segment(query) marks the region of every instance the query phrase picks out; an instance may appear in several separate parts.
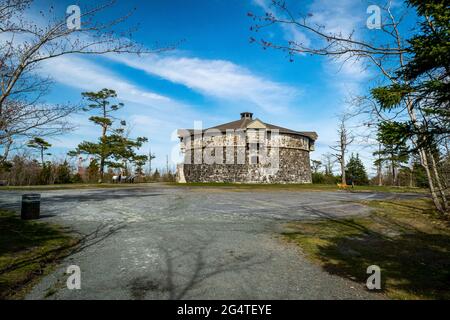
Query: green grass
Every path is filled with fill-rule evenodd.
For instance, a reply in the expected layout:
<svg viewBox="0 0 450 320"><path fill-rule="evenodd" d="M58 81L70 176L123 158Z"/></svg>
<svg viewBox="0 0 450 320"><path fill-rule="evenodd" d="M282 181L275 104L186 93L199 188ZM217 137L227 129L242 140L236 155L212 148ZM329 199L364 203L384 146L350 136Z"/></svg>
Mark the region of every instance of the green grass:
<svg viewBox="0 0 450 320"><path fill-rule="evenodd" d="M46 274L52 270L61 257L65 255L69 249L73 247L77 244L77 240L69 235L68 231L58 226L36 221L26 221L22 220L15 213L8 211L0 210L0 299L18 299L22 298L29 288L36 282L38 278Z"/></svg>
<svg viewBox="0 0 450 320"><path fill-rule="evenodd" d="M219 188L239 191L240 190L280 190L303 191L335 191L339 190L336 184L251 184L229 183L187 183L183 184L173 183L168 183L168 185L174 185L183 187L212 188ZM427 193L428 189L404 187L380 186L356 186L352 189L350 188L345 191L348 192L384 192L407 193Z"/></svg>
<svg viewBox="0 0 450 320"><path fill-rule="evenodd" d="M202 188L218 188L230 191L249 191L253 190L268 191L280 190L289 191L336 191L340 189L336 185L324 184L251 184L229 183L188 183L184 184L174 183L160 183L169 186L187 187ZM31 190L53 190L76 189L116 188L147 187L154 185L154 183L117 184L109 183L85 183L83 184L71 184L49 185L27 186L0 186L0 191L5 190L17 191L24 190L24 191ZM355 189L348 189L347 192L384 192L407 193L428 193L427 189L403 187L379 186L355 186Z"/></svg>
<svg viewBox="0 0 450 320"><path fill-rule="evenodd" d="M365 284L367 277L366 270L369 265L377 265L381 268L382 290L388 297L395 299L450 299L450 221L440 217L435 213L431 201L424 199L417 200L385 201L369 201L364 203L375 209L369 217L360 218L325 220L289 223L287 231L283 235L285 239L298 245L311 260L319 264L327 271Z"/></svg>

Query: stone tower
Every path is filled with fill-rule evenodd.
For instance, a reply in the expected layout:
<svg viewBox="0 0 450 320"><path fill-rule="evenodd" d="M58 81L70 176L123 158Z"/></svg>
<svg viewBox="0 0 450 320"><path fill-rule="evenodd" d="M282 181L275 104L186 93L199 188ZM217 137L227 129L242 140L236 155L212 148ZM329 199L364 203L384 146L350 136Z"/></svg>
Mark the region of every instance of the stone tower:
<svg viewBox="0 0 450 320"><path fill-rule="evenodd" d="M177 182L223 182L246 183L311 183L310 152L314 150L314 144L318 135L314 132L297 131L269 124L254 118L252 112L242 112L239 120L202 130L186 129L177 130L184 161L177 166Z"/></svg>

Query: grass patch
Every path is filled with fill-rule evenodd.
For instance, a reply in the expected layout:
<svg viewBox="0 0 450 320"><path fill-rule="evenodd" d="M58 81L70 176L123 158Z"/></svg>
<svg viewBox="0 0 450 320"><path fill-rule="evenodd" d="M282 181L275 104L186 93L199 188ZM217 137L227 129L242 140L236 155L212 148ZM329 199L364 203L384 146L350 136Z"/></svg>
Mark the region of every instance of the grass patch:
<svg viewBox="0 0 450 320"><path fill-rule="evenodd" d="M68 230L58 226L36 221L26 221L22 220L14 213L10 211L0 210L0 299L18 299L22 298L31 286L36 282L39 277L49 273L56 265L60 258L64 256L70 248L77 244L77 240L68 234Z"/></svg>
<svg viewBox="0 0 450 320"><path fill-rule="evenodd" d="M185 183L181 184L177 183L166 183L169 185L174 185L182 187L195 187L199 188L203 187L208 188L215 188L228 189L232 191L247 190L262 190L260 191L268 190L272 191L275 190L308 191L336 191L340 189L334 184L251 184L229 183ZM427 193L428 190L420 188L401 187L389 186L355 186L353 189L349 188L344 192L384 192L407 193Z"/></svg>
<svg viewBox="0 0 450 320"><path fill-rule="evenodd" d="M49 185L23 186L0 186L0 191L34 191L76 189L121 188L126 188L149 187L159 185L183 187L204 188L214 188L231 191L272 191L276 190L289 191L336 191L340 189L336 185L324 184L252 184L230 183L184 183L162 182L160 183L136 183L132 184L102 183L94 183ZM383 192L406 193L428 193L428 189L406 187L384 186L355 186L354 189L348 189L342 192Z"/></svg>
<svg viewBox="0 0 450 320"><path fill-rule="evenodd" d="M318 263L327 271L365 284L367 277L366 270L369 265L377 265L381 268L382 290L389 297L395 299L450 299L450 222L439 217L434 211L431 201L424 199L410 200L380 201L365 201L364 203L375 209L369 217L349 219L336 219L291 223L287 225L287 231L283 234L285 239L298 245L309 258Z"/></svg>

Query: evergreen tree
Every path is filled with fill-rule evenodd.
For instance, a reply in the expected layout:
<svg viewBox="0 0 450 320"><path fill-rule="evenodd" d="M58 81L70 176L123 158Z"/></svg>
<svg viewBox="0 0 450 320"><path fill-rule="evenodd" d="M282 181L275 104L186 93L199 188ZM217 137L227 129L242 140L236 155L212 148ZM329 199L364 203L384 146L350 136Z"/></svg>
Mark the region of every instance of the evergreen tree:
<svg viewBox="0 0 450 320"><path fill-rule="evenodd" d="M101 127L101 135L97 142L92 142L84 141L77 146L76 150L69 152L70 157L82 154L94 155L98 160L99 172L100 176L98 181L102 182L104 177L105 167L118 168L127 169L127 163L133 163L136 161L146 160L148 156L143 156L137 155L135 149L139 149L143 143L148 140L144 137L139 137L135 139L128 138L125 133L126 123L123 119L120 123L122 127L116 128L112 128L115 119L111 114L123 107L123 103L112 103L111 100L117 98L116 91L108 89L104 89L98 92L86 92L82 94L90 103L85 109L86 111L91 110L99 110L99 115L91 117L88 119Z"/></svg>
<svg viewBox="0 0 450 320"><path fill-rule="evenodd" d="M38 137L34 137L33 139L28 142L27 146L38 150L41 158L41 165L44 166L45 166L44 157L44 152L51 147L51 144L46 141L42 138ZM50 153L45 154L48 155L50 155Z"/></svg>
<svg viewBox="0 0 450 320"><path fill-rule="evenodd" d="M450 83L448 80L450 76L450 7L448 1L440 0L408 0L407 2L416 8L419 15L423 18L420 24L420 33L409 40L412 58L399 73L400 76L405 78L410 84L408 89L414 92L417 98L415 103L420 105L424 112L429 115L427 124L429 131L433 134L446 134L450 133L450 111L449 107L450 97Z"/></svg>
<svg viewBox="0 0 450 320"><path fill-rule="evenodd" d="M83 181L83 180L82 176L78 173L77 173L74 175L73 176L71 180L72 183L82 183Z"/></svg>
<svg viewBox="0 0 450 320"><path fill-rule="evenodd" d="M367 185L369 181L368 182L368 177L364 166L362 162L359 157L359 154L356 154L356 156L352 153L350 158L346 166L346 176L353 184L362 185Z"/></svg>
<svg viewBox="0 0 450 320"><path fill-rule="evenodd" d="M377 139L381 146L381 148L373 154L379 157L374 164L381 165L386 162L390 165L392 176L392 185L398 185L398 169L409 160L409 149L407 145L407 138L403 132L399 132L400 124L396 122L384 122L379 125L377 136Z"/></svg>
<svg viewBox="0 0 450 320"><path fill-rule="evenodd" d="M85 141L79 144L76 150L69 152L69 155L74 156L82 153L96 156L99 160L100 181L104 180L103 179L105 167L108 163L108 159L113 155L111 140L108 136L108 132L113 124L114 119L112 113L123 107L123 103L115 103L111 101L117 97L116 91L106 88L96 92L85 92L81 95L90 103L84 108L84 111L98 111L98 114L90 117L89 120L97 125L101 127L101 134L97 143Z"/></svg>
<svg viewBox="0 0 450 320"><path fill-rule="evenodd" d="M42 185L46 185L51 183L52 173L53 166L52 166L51 162L44 163L41 170L40 170L38 179L38 183Z"/></svg>
<svg viewBox="0 0 450 320"><path fill-rule="evenodd" d="M146 163L146 159L140 159L142 160L137 159L139 160L135 160L135 164L136 166L135 170L135 174L139 176L143 176L144 174L144 167Z"/></svg>
<svg viewBox="0 0 450 320"><path fill-rule="evenodd" d="M114 133L110 137L113 148L113 157L117 161L111 165L117 168L121 168L126 171L128 176L128 164L133 165L133 164L137 167L144 165L148 158L148 156L144 155L138 155L137 152L148 139L144 137L138 137L135 139L131 139L126 136L126 122L122 120L120 128L114 130Z"/></svg>
<svg viewBox="0 0 450 320"><path fill-rule="evenodd" d="M154 181L159 181L161 177L159 172L157 168L153 174L152 179Z"/></svg>
<svg viewBox="0 0 450 320"><path fill-rule="evenodd" d="M90 182L95 182L98 180L99 168L97 159L91 159L91 160L87 169L87 180Z"/></svg>
<svg viewBox="0 0 450 320"><path fill-rule="evenodd" d="M419 110L426 119L423 125L409 120L395 125L403 127L404 133L410 136L419 135L418 147L426 147L435 134L450 134L450 111L449 107L450 97L450 84L448 80L450 76L450 7L448 1L440 0L407 0L408 4L415 7L421 19L419 24L420 32L408 40L409 46L408 50L411 58L407 63L398 70L395 84L379 87L372 90L373 95L383 109L392 109L399 106L405 99L409 99L412 104Z"/></svg>
<svg viewBox="0 0 450 320"><path fill-rule="evenodd" d="M69 165L67 161L66 160L56 168L56 179L55 183L60 184L64 184L71 183L71 170Z"/></svg>

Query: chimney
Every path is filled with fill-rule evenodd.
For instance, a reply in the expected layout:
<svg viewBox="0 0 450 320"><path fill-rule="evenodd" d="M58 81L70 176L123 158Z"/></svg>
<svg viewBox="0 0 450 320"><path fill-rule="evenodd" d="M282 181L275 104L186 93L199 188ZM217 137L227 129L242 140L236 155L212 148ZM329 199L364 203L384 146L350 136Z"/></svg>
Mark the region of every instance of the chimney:
<svg viewBox="0 0 450 320"><path fill-rule="evenodd" d="M241 115L241 119L252 119L253 115L253 113L249 112L243 112L239 115Z"/></svg>

